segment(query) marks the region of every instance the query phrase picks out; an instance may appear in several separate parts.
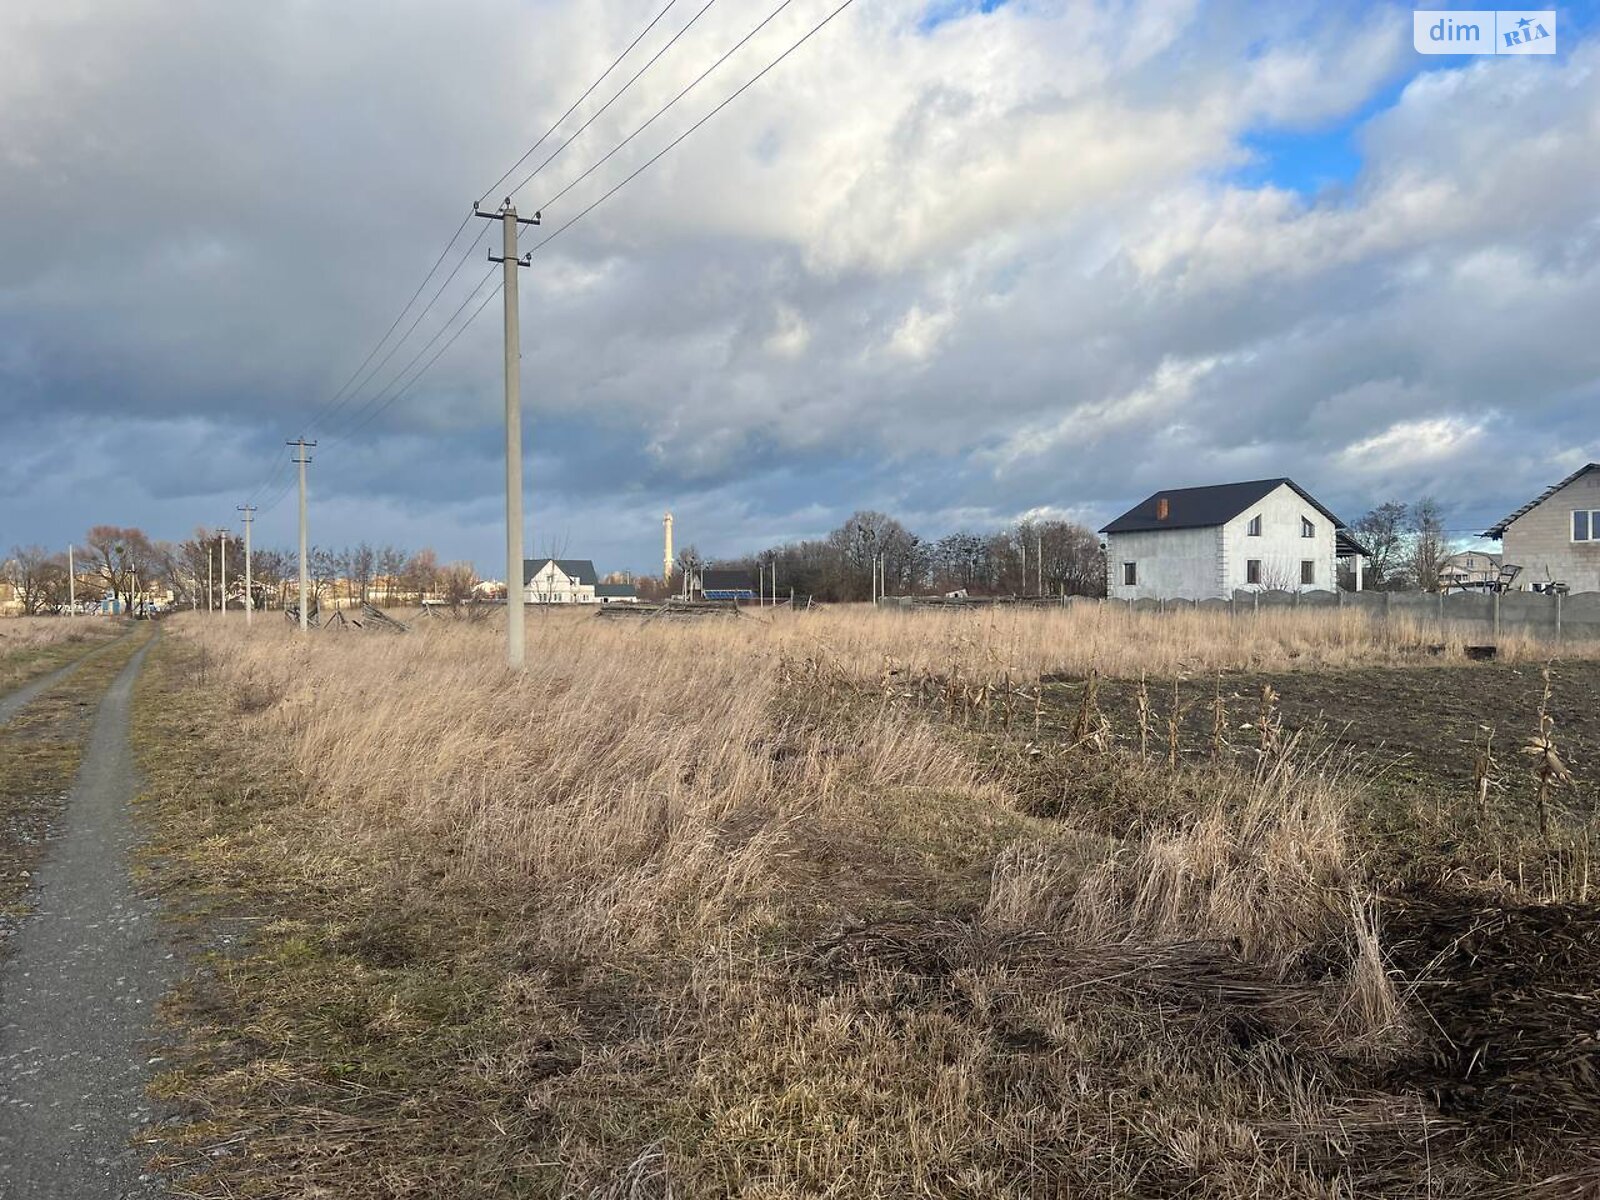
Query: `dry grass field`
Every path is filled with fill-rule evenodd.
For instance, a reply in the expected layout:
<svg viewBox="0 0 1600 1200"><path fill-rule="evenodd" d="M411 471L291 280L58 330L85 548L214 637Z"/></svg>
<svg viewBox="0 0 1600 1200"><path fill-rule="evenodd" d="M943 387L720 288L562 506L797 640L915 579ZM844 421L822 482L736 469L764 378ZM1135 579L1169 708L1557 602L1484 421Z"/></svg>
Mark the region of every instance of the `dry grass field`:
<svg viewBox="0 0 1600 1200"><path fill-rule="evenodd" d="M68 618L51 616L0 619L0 697L38 674L62 665L96 645L126 631L131 623L121 618L87 617Z"/></svg>
<svg viewBox="0 0 1600 1200"><path fill-rule="evenodd" d="M403 636L178 617L143 684L137 734L150 784L151 879L186 916L200 968L169 1010L178 1042L159 1089L181 1119L164 1133L163 1159L193 1196L1302 1197L1585 1195L1600 1182L1600 1065L1592 1030L1600 941L1588 882L1597 772L1580 754L1568 783L1519 747L1554 713L1548 751L1572 756L1563 698L1600 681L1581 648L1565 647L1544 701L1539 647L1507 643L1500 664L1468 664L1425 629L1373 626L1356 614L1133 615L1105 610L885 613L844 609L667 623L542 612L529 622L529 671L511 676L494 626L425 621ZM1415 772L1381 738L1383 681L1400 672L1499 730L1486 753L1453 742L1439 754L1462 770Z"/></svg>

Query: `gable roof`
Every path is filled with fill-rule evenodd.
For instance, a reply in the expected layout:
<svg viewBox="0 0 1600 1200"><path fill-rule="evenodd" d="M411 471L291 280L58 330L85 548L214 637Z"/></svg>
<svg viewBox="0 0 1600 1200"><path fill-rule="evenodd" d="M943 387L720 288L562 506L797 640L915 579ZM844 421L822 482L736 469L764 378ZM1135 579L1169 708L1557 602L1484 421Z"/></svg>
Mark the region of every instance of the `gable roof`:
<svg viewBox="0 0 1600 1200"><path fill-rule="evenodd" d="M553 562L558 570L580 585L595 585L597 581L597 574L592 560L542 558L544 559L525 559L523 563L524 587L528 586L536 575L544 570L547 565Z"/></svg>
<svg viewBox="0 0 1600 1200"><path fill-rule="evenodd" d="M1280 486L1287 485L1332 522L1336 530L1345 524L1288 477L1157 491L1101 529L1100 533L1119 533L1219 526L1235 518ZM1157 501L1168 500L1169 514L1163 521L1157 518Z"/></svg>
<svg viewBox="0 0 1600 1200"><path fill-rule="evenodd" d="M1484 532L1481 536L1489 538L1500 539L1510 525L1576 480L1590 471L1600 470L1600 464L1591 462L1580 468L1559 482L1549 487L1536 498L1521 507Z"/></svg>
<svg viewBox="0 0 1600 1200"><path fill-rule="evenodd" d="M595 587L596 598L637 598L636 586L631 583L597 583Z"/></svg>

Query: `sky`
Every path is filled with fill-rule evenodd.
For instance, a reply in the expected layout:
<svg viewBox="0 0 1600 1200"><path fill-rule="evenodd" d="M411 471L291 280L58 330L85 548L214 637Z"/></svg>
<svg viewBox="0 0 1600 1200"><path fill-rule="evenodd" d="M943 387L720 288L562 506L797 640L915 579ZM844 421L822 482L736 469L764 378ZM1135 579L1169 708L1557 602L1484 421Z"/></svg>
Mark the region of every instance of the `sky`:
<svg viewBox="0 0 1600 1200"><path fill-rule="evenodd" d="M793 0L681 100L595 166L773 11L776 0L357 0L236 5L204 0L58 0L0 10L0 544L64 545L94 523L138 525L165 539L238 523L237 504L257 503L256 545L293 545L296 511L288 438L309 436L311 541L394 543L503 574L503 323L487 222L467 217L475 200L493 209L511 185L495 183L659 15L635 47L512 176L521 213L542 212L520 287L528 551L594 559L601 570L659 571L662 511L674 511L677 541L715 559L825 533L858 508L886 510L926 537L1052 515L1100 525L1157 489L1289 475L1348 522L1382 501L1433 495L1465 537L1600 453L1600 3L1558 7L1555 56L1419 56L1409 7L1359 4L857 0L651 166L622 182L827 16L839 0Z"/></svg>

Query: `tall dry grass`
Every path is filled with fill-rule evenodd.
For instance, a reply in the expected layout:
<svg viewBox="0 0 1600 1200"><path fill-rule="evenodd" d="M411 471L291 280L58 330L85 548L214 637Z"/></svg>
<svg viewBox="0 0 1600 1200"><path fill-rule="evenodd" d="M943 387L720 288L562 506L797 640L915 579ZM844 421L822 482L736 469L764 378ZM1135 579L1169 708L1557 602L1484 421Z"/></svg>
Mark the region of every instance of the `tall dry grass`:
<svg viewBox="0 0 1600 1200"><path fill-rule="evenodd" d="M762 614L760 609L743 623L760 622L771 647L788 656L819 655L855 679L880 675L884 662L915 675L960 673L970 681L1035 680L1041 676L1085 676L1092 670L1105 677L1130 678L1223 670L1278 670L1342 668L1410 662L1460 663L1471 639L1452 628L1406 616L1387 617L1354 610L1272 610L1234 615L1219 611L1134 612L1120 606L1082 604L1063 608L983 608L940 610L900 610L847 606L812 614ZM1506 633L1498 641L1499 658L1508 662L1544 661L1553 648L1526 635ZM1600 644L1564 644L1562 656L1579 657L1600 653Z"/></svg>
<svg viewBox="0 0 1600 1200"><path fill-rule="evenodd" d="M906 615L852 611L676 624L547 619L531 622L526 674L505 671L494 627L438 623L401 637L328 630L302 638L277 623L178 617L173 632L205 649L250 741L268 741L304 782L290 853L309 888L337 878L370 892L387 864L412 863L403 886L448 888L471 897L456 938L492 938L506 975L496 994L527 1038L481 1048L468 1073L474 1086L513 1095L555 1126L563 1194L714 1195L1345 1195L1355 1179L1400 1195L1414 1183L1407 1114L1353 1108L1348 1060L1383 1050L1403 1023L1356 885L1359 872L1342 824L1349 781L1325 763L1208 779L1209 799L1181 821L1116 838L1073 828L1070 801L1057 821L1027 816L996 766L884 678L956 670L973 679L1384 660L1406 644L1354 615L1232 623L1199 613L1144 619L1101 610ZM573 1040L573 1067L544 1071L550 1038ZM1363 1139L1385 1147L1369 1166L1340 1161ZM1241 1052L1236 1026L1277 1049ZM381 1020L407 1028L398 991ZM1325 979L1309 981L1297 967L1315 954Z"/></svg>
<svg viewBox="0 0 1600 1200"><path fill-rule="evenodd" d="M121 618L81 616L73 618L50 616L0 618L0 654L23 650L112 636L126 626Z"/></svg>

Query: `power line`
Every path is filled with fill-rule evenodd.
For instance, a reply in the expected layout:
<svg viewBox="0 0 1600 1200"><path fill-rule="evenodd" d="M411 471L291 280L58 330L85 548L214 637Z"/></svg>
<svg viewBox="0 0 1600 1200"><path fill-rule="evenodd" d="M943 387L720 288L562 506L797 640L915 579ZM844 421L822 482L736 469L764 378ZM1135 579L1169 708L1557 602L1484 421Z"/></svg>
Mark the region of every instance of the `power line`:
<svg viewBox="0 0 1600 1200"><path fill-rule="evenodd" d="M394 402L424 372L419 372L402 390L384 398L400 379L405 376L445 333L458 315L465 309L485 283L494 273L493 266L476 282L471 290L430 339L390 381L383 389L368 400L352 419L356 422L338 435L338 440L347 440L358 430L365 427L371 418ZM453 336L446 346L455 341ZM329 442L336 440L330 436ZM465 330L465 323L460 329Z"/></svg>
<svg viewBox="0 0 1600 1200"><path fill-rule="evenodd" d="M486 231L481 230L463 256L449 274L435 291L426 304L419 312L406 331L377 364L366 382L370 383L377 373L404 344L451 283L470 259L473 252L481 244ZM408 368L402 368L378 394L380 395ZM323 420L331 421L337 409L326 414ZM347 397L347 402L354 399L360 389ZM318 423L313 421L312 425L313 429ZM481 285L481 281L473 290Z"/></svg>
<svg viewBox="0 0 1600 1200"><path fill-rule="evenodd" d="M503 289L503 281L487 294L468 318L405 385L378 409L369 414L359 425L352 428L347 436L353 436L373 420L382 410L405 395L476 319L487 306Z"/></svg>
<svg viewBox="0 0 1600 1200"><path fill-rule="evenodd" d="M374 344L355 371L319 408L327 411L314 410L306 425L308 431L329 420L364 388L415 329L442 291L441 287L408 328L369 373L368 368L439 270L472 217L469 211L463 217L426 273L384 333ZM491 193L516 171L538 148L604 81L675 5L677 0L669 1L563 114L484 194ZM287 463L276 460L256 489L256 494L269 486L274 473ZM483 236L481 232L461 258L464 263Z"/></svg>
<svg viewBox="0 0 1600 1200"><path fill-rule="evenodd" d="M576 178L567 184L548 201L541 206L541 210L548 208L558 201L612 157L692 91L705 79L714 72L782 12L793 0L781 0L777 7L721 56L648 119ZM747 87L779 61L781 57L771 64L744 86ZM826 24L838 10L833 14L821 24ZM790 48L790 52L801 43L797 43ZM544 242L536 243L536 248ZM740 92L736 92L732 95L737 96ZM547 237L544 241L551 240Z"/></svg>
<svg viewBox="0 0 1600 1200"><path fill-rule="evenodd" d="M534 143L526 152L491 185L479 195L479 204L483 203L535 153L539 147L582 103L627 56L675 4L677 0L668 0L667 4L645 27L610 65Z"/></svg>
<svg viewBox="0 0 1600 1200"><path fill-rule="evenodd" d="M580 136L632 87L635 82L655 64L714 4L716 0L706 0L705 4L615 93L598 109L570 136L514 187L507 198L512 198Z"/></svg>
<svg viewBox="0 0 1600 1200"><path fill-rule="evenodd" d="M629 175L531 248L530 254L540 249L582 219L653 165L803 45L853 3L855 0L844 0L838 6L763 68ZM347 439L364 428L384 410L407 393L475 320L499 292L503 284L486 295L469 317L413 376L395 393L376 407L341 436ZM432 345L460 312L469 304L476 287L451 316L428 345ZM741 45L793 0L783 0L782 4L738 44ZM404 374L417 361L415 357L400 374ZM723 61L737 49L737 45L717 62ZM678 98L693 88L692 83ZM716 63L701 78L715 69ZM630 138L643 130L642 125ZM486 275L476 286L481 287ZM418 356L427 351L426 345Z"/></svg>
<svg viewBox="0 0 1600 1200"><path fill-rule="evenodd" d="M369 352L362 364L346 383L327 403L332 406L325 413L315 414L307 424L307 432L314 432L323 422L331 420L345 404L349 403L393 355L409 336L429 310L439 294L446 287L475 249L482 236L482 231L464 253L461 261L408 328L353 392L349 391L351 384L366 371L380 347L388 340L439 268L473 215L468 212L413 293L384 334Z"/></svg>
<svg viewBox="0 0 1600 1200"><path fill-rule="evenodd" d="M620 182L534 245L529 252L534 253L546 246L648 169L804 44L855 1L844 0L838 6L760 71L674 139ZM780 9L791 0L785 0Z"/></svg>

